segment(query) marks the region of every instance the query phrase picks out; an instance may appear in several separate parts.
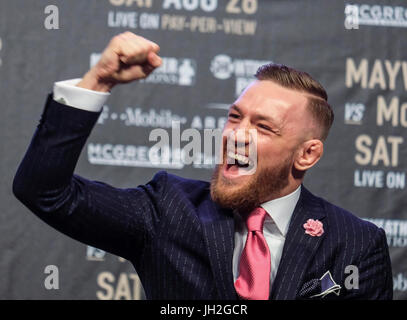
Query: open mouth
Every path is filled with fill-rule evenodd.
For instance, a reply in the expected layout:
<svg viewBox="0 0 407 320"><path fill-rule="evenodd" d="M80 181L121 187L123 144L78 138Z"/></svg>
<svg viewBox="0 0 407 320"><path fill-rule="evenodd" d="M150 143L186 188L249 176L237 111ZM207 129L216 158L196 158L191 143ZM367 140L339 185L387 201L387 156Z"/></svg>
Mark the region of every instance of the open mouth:
<svg viewBox="0 0 407 320"><path fill-rule="evenodd" d="M226 161L223 172L224 177L229 178L236 178L241 176L253 174L255 170L255 164L253 160L246 156L242 154L236 153L228 150L227 154Z"/></svg>
<svg viewBox="0 0 407 320"><path fill-rule="evenodd" d="M227 163L228 167L230 167L234 165L240 168L248 168L252 163L252 161L247 156L240 154L239 154L232 152L229 151L227 154Z"/></svg>

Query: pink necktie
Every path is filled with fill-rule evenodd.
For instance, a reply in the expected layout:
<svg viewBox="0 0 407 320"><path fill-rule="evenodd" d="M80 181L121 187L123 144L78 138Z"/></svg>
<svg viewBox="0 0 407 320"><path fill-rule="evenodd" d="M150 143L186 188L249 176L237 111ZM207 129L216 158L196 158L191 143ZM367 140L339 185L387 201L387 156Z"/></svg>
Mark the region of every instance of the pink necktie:
<svg viewBox="0 0 407 320"><path fill-rule="evenodd" d="M239 276L235 283L235 288L239 296L244 299L251 300L266 300L269 298L270 280L270 252L266 241L263 234L263 225L267 212L262 208L257 208L248 215L246 222L248 232L245 247L242 253L239 266Z"/></svg>

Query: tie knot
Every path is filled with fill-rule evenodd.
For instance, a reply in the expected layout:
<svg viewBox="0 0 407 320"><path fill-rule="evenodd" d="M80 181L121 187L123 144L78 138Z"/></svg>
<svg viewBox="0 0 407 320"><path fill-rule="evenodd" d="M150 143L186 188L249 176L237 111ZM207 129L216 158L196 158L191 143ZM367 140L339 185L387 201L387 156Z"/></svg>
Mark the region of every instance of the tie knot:
<svg viewBox="0 0 407 320"><path fill-rule="evenodd" d="M262 232L263 230L263 226L265 219L266 215L266 211L263 208L259 207L250 212L250 213L247 218L246 223L249 232L250 231L258 231Z"/></svg>

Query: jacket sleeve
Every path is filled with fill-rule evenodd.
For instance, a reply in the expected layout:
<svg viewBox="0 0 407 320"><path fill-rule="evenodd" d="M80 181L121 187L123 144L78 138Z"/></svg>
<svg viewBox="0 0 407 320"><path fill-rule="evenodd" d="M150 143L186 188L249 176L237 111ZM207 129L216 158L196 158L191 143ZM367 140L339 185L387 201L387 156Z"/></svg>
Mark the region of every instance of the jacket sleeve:
<svg viewBox="0 0 407 320"><path fill-rule="evenodd" d="M393 288L392 269L386 237L384 230L380 228L376 228L376 231L370 239L370 245L360 261L359 268L359 288L350 290L350 295L348 298L354 299L373 300L392 300L393 296Z"/></svg>
<svg viewBox="0 0 407 320"><path fill-rule="evenodd" d="M49 96L38 126L27 151L18 169L13 182L13 193L22 203L41 219L51 226L74 239L112 253L132 261L139 258L147 241L154 236L154 228L159 218L159 209L165 187L167 176L165 172L158 173L150 182L137 188L125 189L116 188L104 183L96 181L91 181L74 174L74 170L81 151L100 113L77 109L58 103Z"/></svg>

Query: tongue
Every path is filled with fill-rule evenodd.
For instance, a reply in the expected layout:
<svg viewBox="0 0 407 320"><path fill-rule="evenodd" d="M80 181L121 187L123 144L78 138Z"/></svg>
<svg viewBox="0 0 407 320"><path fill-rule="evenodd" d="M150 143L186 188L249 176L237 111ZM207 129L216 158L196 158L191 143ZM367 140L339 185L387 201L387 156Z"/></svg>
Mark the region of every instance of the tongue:
<svg viewBox="0 0 407 320"><path fill-rule="evenodd" d="M230 165L228 165L228 171L232 173L238 173L239 167L238 165L234 164Z"/></svg>

